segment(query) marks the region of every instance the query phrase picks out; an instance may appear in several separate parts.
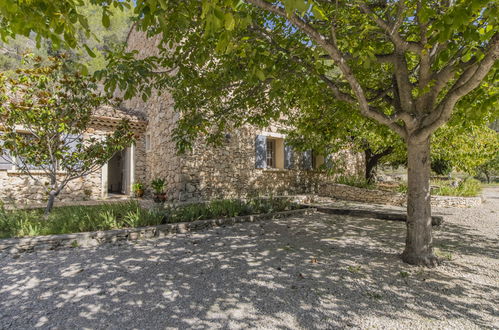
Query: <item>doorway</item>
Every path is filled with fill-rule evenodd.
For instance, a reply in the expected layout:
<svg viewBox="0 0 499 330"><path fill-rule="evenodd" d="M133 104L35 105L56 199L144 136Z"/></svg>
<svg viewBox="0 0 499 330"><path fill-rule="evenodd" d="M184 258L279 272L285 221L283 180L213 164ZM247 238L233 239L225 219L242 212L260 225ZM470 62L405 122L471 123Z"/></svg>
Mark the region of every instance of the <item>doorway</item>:
<svg viewBox="0 0 499 330"><path fill-rule="evenodd" d="M120 152L118 152L108 161L108 193L113 194L123 194L128 195L130 192L130 152L129 148L128 148Z"/></svg>

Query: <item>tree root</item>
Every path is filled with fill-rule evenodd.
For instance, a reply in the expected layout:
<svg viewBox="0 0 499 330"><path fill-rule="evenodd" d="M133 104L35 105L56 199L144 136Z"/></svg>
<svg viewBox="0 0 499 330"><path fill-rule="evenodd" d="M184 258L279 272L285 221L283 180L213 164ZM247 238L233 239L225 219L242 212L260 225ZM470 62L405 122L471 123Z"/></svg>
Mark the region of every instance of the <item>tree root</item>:
<svg viewBox="0 0 499 330"><path fill-rule="evenodd" d="M423 255L404 251L401 255L402 260L407 263L412 265L423 266L431 268L433 268L439 265L440 263L439 259L432 253L424 254Z"/></svg>

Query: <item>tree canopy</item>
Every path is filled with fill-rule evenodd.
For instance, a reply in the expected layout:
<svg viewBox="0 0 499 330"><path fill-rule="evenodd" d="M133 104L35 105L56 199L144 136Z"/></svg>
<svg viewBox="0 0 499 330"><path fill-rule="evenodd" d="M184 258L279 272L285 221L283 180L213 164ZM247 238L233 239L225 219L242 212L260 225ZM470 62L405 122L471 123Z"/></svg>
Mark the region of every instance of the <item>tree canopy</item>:
<svg viewBox="0 0 499 330"><path fill-rule="evenodd" d="M22 58L25 53L33 53L44 58L62 53L66 55L66 61L71 60L85 67L91 74L106 67L105 53L123 46L127 34L130 29L133 12L132 6L108 7L109 23L106 27L101 23L102 17L102 6L85 1L82 5L77 7L79 12L88 24L84 25L78 24L74 26L74 37L77 43L71 43L72 48L63 41L54 41L58 37L45 34L36 26L31 31L25 31L26 26L23 24L22 28L11 28L10 33L8 27L2 31L2 42L0 42L0 71L14 70L23 66ZM4 5L9 8L8 2L0 4L0 8ZM37 5L31 4L31 11ZM18 4L19 10L24 7Z"/></svg>
<svg viewBox="0 0 499 330"><path fill-rule="evenodd" d="M147 32L148 36L161 35L160 55L138 60L132 54L116 53L109 57L109 68L96 73L98 78L106 78L108 91L120 86L127 98L137 95L147 98L153 89L170 89L182 116L176 133L177 143L181 150L186 149L197 135L204 134L216 143L225 130L249 123L261 126L282 118L293 118L297 113L350 115L352 108L365 117L387 127L404 141L407 149L408 178L407 235L403 260L413 264L436 265L432 247L430 193L429 188L430 166L430 138L437 129L449 121L457 104L464 109L462 120L466 121L476 115L470 105L477 103L493 106L497 99L491 94L474 94L479 86L496 85L497 60L499 56L499 8L496 1L480 0L406 0L390 1L368 0L347 1L307 0L213 0L191 1L165 0L137 0L135 4L136 28ZM8 0L0 8L5 35L38 33L43 37L62 40L70 46L76 46L75 27L79 24L88 30L88 23L79 10L79 2L42 0L32 5ZM110 6L125 6L125 2L91 0L102 7L102 23L107 26ZM34 9L33 19L26 16Z"/></svg>

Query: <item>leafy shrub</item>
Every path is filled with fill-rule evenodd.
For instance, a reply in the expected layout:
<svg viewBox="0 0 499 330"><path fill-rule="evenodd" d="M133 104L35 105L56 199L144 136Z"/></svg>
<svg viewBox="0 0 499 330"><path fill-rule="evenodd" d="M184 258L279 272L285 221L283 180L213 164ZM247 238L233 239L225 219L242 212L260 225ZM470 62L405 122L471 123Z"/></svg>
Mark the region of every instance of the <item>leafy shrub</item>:
<svg viewBox="0 0 499 330"><path fill-rule="evenodd" d="M164 191L164 187L165 189L166 182L164 179L158 178L151 181L151 186L156 194L162 194Z"/></svg>
<svg viewBox="0 0 499 330"><path fill-rule="evenodd" d="M477 196L481 190L481 186L480 181L471 178L467 178L459 183L456 187L452 185L452 181L446 180L432 180L431 185L438 187L430 192L432 195L447 196L457 196L468 197ZM400 183L397 189L398 192L403 193L407 195L408 189L407 183Z"/></svg>
<svg viewBox="0 0 499 330"><path fill-rule="evenodd" d="M341 176L336 179L336 183L343 184L360 188L370 189L374 189L376 184L368 182L364 177L360 176Z"/></svg>
<svg viewBox="0 0 499 330"><path fill-rule="evenodd" d="M478 180L471 178L466 178L465 180L458 182L457 186L453 186L451 182L439 180L432 183L439 187L432 192L433 195L448 196L458 196L469 197L478 196L481 191L481 184Z"/></svg>

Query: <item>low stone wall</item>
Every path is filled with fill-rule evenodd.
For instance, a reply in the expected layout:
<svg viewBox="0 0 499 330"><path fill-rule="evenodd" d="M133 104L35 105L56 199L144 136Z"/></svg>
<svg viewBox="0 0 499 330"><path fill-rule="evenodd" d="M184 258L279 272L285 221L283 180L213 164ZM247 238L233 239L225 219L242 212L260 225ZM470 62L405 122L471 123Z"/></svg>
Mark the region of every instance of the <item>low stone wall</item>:
<svg viewBox="0 0 499 330"><path fill-rule="evenodd" d="M9 204L16 204L21 206L25 204L38 204L43 207L47 200L47 187L49 183L49 178L43 174L34 174L36 181L27 175L14 171L0 170L0 201ZM80 178L70 182L60 195L56 201L66 203L77 201L101 199L101 171L90 175L84 178Z"/></svg>
<svg viewBox="0 0 499 330"><path fill-rule="evenodd" d="M320 196L365 203L401 206L405 206L407 197L403 194L386 190L373 190L361 188L340 184L325 183L318 186L318 195ZM431 196L431 205L435 207L474 207L479 205L483 202L481 197L469 197L447 196Z"/></svg>
<svg viewBox="0 0 499 330"><path fill-rule="evenodd" d="M162 237L171 234L200 230L208 228L229 225L246 222L252 222L310 214L316 212L316 208L305 208L303 209L293 210L274 213L243 216L236 217L205 220L199 220L191 222L176 223L145 227L120 229L115 230L56 235L39 236L31 237L4 239L0 239L0 251L7 250L13 254L21 252L40 251L68 247L91 247L106 243L110 243L120 241L129 241L147 238Z"/></svg>
<svg viewBox="0 0 499 330"><path fill-rule="evenodd" d="M384 204L402 206L405 204L406 196L401 194L390 191L380 190L372 190L350 186L342 184L335 184L328 183L319 185L319 190L318 192L319 196L329 197L352 201L376 204Z"/></svg>

